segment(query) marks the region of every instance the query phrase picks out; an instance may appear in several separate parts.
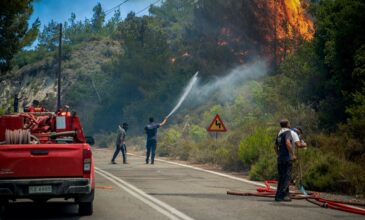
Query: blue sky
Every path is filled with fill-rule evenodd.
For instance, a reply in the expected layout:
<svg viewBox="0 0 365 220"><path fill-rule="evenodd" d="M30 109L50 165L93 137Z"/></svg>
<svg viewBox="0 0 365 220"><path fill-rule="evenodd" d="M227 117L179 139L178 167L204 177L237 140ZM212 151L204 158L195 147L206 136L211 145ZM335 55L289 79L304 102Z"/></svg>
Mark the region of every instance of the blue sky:
<svg viewBox="0 0 365 220"><path fill-rule="evenodd" d="M41 29L43 29L43 26L49 23L52 19L57 22L62 22L67 21L73 11L76 15L76 20L85 20L85 18L91 19L93 13L92 8L99 2L100 2L104 11L108 10L121 3L126 0L35 0L33 3L33 13L30 19L30 24L37 18L39 18L41 22ZM156 2L158 0L130 0L120 6L120 9L122 18L125 18L127 14L131 11L137 12L147 7L151 4ZM138 15L144 15L148 14L148 10L146 10ZM107 14L107 20L111 18L114 13ZM162 3L159 2L158 5Z"/></svg>

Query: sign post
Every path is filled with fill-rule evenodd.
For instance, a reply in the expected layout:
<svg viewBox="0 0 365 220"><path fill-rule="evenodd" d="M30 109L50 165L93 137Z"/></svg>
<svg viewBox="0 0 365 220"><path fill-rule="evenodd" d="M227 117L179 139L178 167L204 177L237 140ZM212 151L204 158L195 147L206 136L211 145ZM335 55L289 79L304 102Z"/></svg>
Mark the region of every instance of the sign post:
<svg viewBox="0 0 365 220"><path fill-rule="evenodd" d="M217 140L218 132L226 132L227 130L224 124L222 119L220 118L219 114L216 114L216 115L212 121L210 125L207 129L208 132L215 132L216 134L216 138Z"/></svg>

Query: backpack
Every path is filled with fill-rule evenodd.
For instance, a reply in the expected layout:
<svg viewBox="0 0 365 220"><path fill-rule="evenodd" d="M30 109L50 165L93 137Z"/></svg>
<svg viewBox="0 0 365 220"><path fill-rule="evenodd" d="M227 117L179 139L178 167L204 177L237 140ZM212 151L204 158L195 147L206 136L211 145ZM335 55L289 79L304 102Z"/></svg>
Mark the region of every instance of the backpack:
<svg viewBox="0 0 365 220"><path fill-rule="evenodd" d="M286 141L285 137L287 134L287 132L292 132L289 130L287 131L286 131L277 136L275 140L275 144L279 157L279 158L288 157L289 157L289 153L286 147Z"/></svg>

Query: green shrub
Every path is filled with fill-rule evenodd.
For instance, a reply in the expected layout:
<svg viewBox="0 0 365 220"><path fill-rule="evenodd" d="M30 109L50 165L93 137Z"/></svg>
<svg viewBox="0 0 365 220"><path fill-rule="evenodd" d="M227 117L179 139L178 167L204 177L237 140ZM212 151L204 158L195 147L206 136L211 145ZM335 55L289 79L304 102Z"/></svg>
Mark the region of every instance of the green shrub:
<svg viewBox="0 0 365 220"><path fill-rule="evenodd" d="M340 171L340 161L332 156L328 155L324 155L319 153L313 157L309 163L309 167L306 171L306 173L303 177L304 184L311 190L328 191L334 191L336 188L336 183L343 178Z"/></svg>
<svg viewBox="0 0 365 220"><path fill-rule="evenodd" d="M344 171L344 175L345 181L349 182L350 186L347 190L342 188L341 191L346 193L357 194L361 194L365 197L365 172L364 167L361 166L357 164L349 162L347 162L342 165L342 170Z"/></svg>
<svg viewBox="0 0 365 220"><path fill-rule="evenodd" d="M245 166L250 167L259 160L260 156L267 152L268 150L269 152L272 147L273 149L274 140L272 135L270 135L268 131L262 128L257 128L253 134L247 137L241 141L238 153L241 160L244 162Z"/></svg>
<svg viewBox="0 0 365 220"><path fill-rule="evenodd" d="M207 132L205 128L201 127L198 125L192 125L190 130L189 133L189 134L194 141L200 141L207 137Z"/></svg>
<svg viewBox="0 0 365 220"><path fill-rule="evenodd" d="M157 154L160 156L177 156L177 151L179 150L175 149L181 145L178 144L181 139L182 135L180 131L178 131L178 129L172 127L172 128L167 129L163 134L158 148L157 149Z"/></svg>
<svg viewBox="0 0 365 220"><path fill-rule="evenodd" d="M224 145L223 143L218 149L217 148L215 154L216 160L215 158L216 163L223 167L223 169L229 170L242 171L242 170L244 166L237 153L239 146L238 144L233 144L227 141L224 141Z"/></svg>
<svg viewBox="0 0 365 220"><path fill-rule="evenodd" d="M211 138L209 138L203 141L199 142L198 142L191 148L190 153L190 157L194 162L203 163L214 163L216 158L216 152L215 154L218 145L217 141Z"/></svg>
<svg viewBox="0 0 365 220"><path fill-rule="evenodd" d="M181 139L181 140L178 144L176 148L175 155L179 157L180 160L188 160L190 157L190 152L192 147L194 143L191 140L187 139Z"/></svg>
<svg viewBox="0 0 365 220"><path fill-rule="evenodd" d="M216 161L219 165L220 164L224 165L222 164L226 163L226 162L230 155L230 153L229 149L225 146L221 146L219 147L215 150L216 160Z"/></svg>
<svg viewBox="0 0 365 220"><path fill-rule="evenodd" d="M1 107L0 108L0 115L5 114L6 111L5 108Z"/></svg>
<svg viewBox="0 0 365 220"><path fill-rule="evenodd" d="M164 144L162 141L161 145L160 143L158 147L156 150L158 156L164 157L171 156L172 154L170 150L169 151L169 146Z"/></svg>
<svg viewBox="0 0 365 220"><path fill-rule="evenodd" d="M270 150L262 154L259 158L257 162L252 165L250 169L249 174L250 179L258 181L277 179L277 158L275 152L273 148L270 148L273 150Z"/></svg>

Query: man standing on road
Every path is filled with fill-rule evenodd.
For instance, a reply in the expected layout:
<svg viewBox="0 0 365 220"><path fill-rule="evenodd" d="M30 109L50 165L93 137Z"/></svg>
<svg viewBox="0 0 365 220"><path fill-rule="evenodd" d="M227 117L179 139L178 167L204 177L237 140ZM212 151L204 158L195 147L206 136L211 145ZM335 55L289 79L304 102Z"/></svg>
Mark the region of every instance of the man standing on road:
<svg viewBox="0 0 365 220"><path fill-rule="evenodd" d="M118 133L116 141L116 146L114 154L111 161L112 164L116 164L115 160L120 150L122 152L123 160L123 164L127 164L126 155L127 151L125 143L126 132L128 129L128 125L125 121L122 125L122 128L119 124L118 129Z"/></svg>
<svg viewBox="0 0 365 220"><path fill-rule="evenodd" d="M147 152L146 153L146 164L148 164L150 155L151 153L151 164L154 164L155 153L156 149L157 141L157 129L165 125L167 121L167 118L166 118L160 123L156 123L154 122L154 118L150 117L149 120L150 123L146 125L145 130L147 136L146 147Z"/></svg>
<svg viewBox="0 0 365 220"><path fill-rule="evenodd" d="M275 142L275 150L278 157L277 163L278 171L278 183L277 190L275 198L275 201L291 201L289 194L289 186L291 178L292 170L292 162L296 160L296 157L294 151L294 147L304 147L304 144L302 145L297 134L294 131L290 130L290 122L286 119L282 119L280 122L281 129L279 132Z"/></svg>

